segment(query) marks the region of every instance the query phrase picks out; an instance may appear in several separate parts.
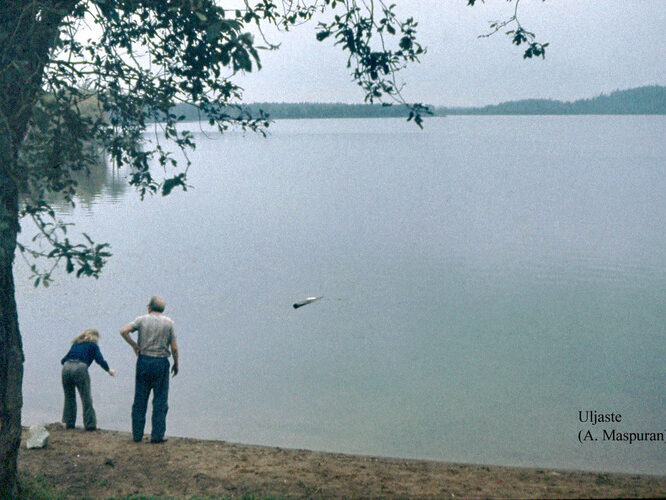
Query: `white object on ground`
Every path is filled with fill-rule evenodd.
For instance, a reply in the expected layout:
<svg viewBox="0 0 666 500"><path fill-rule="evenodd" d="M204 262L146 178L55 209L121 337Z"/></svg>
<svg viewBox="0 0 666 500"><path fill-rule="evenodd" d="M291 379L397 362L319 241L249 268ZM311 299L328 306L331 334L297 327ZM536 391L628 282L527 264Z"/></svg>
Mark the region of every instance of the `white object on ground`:
<svg viewBox="0 0 666 500"><path fill-rule="evenodd" d="M30 449L35 448L42 448L47 446L48 439L50 435L46 429L44 425L34 425L29 428L29 434L28 438L26 442L26 448Z"/></svg>

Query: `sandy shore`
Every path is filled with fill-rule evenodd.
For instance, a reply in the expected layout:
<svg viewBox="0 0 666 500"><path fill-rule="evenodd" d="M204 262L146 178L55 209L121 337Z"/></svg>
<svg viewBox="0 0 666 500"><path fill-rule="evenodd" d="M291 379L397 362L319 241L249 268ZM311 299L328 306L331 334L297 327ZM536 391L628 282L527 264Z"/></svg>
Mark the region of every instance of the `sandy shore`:
<svg viewBox="0 0 666 500"><path fill-rule="evenodd" d="M207 497L241 497L246 494L284 498L586 498L666 497L666 476L605 474L570 471L472 465L348 455L178 438L171 438L164 444L134 443L127 432L104 431L86 432L81 429L66 430L58 423L47 426L51 435L46 448L27 450L23 441L19 457L19 469L22 474L29 474L67 498L105 498L135 495L158 495L172 498Z"/></svg>

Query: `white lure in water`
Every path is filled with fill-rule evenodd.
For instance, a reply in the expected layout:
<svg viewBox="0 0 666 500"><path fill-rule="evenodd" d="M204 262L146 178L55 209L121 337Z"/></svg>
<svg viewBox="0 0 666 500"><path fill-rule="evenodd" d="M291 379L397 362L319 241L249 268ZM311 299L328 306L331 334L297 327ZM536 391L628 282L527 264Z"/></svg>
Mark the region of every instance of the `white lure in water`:
<svg viewBox="0 0 666 500"><path fill-rule="evenodd" d="M323 296L320 296L316 297L309 297L302 301L293 304L293 309L298 309L298 308L306 305L323 298Z"/></svg>

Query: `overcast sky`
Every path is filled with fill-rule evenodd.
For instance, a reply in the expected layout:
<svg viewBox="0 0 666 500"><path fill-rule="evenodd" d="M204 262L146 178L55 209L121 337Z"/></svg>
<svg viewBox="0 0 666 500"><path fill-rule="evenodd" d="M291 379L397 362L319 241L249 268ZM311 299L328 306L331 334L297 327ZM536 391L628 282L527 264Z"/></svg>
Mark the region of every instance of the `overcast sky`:
<svg viewBox="0 0 666 500"><path fill-rule="evenodd" d="M653 84L666 85L666 0L521 0L520 19L525 28L536 33L538 42L550 42L545 60L523 60L521 48L513 46L507 36L500 33L490 38L477 38L488 31L489 21L510 18L514 4L501 0L489 0L469 8L466 0L393 0L402 16L413 16L419 23L420 39L429 51L419 64L404 73L406 99L411 101L448 106L480 105L533 97L566 100L590 97L615 90ZM363 92L351 80L345 67L346 57L330 40L321 43L315 40L315 23L308 23L289 33L272 35L270 40L283 44L278 52L262 52L263 70L239 80L245 91L245 102L363 102Z"/></svg>

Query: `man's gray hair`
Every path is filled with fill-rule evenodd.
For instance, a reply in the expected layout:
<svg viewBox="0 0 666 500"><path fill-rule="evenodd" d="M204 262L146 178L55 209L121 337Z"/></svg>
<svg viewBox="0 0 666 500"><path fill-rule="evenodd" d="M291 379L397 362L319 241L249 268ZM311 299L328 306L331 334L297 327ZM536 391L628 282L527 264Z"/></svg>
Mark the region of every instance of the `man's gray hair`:
<svg viewBox="0 0 666 500"><path fill-rule="evenodd" d="M153 311L162 313L165 309L165 300L158 296L152 296L149 305L149 306Z"/></svg>

